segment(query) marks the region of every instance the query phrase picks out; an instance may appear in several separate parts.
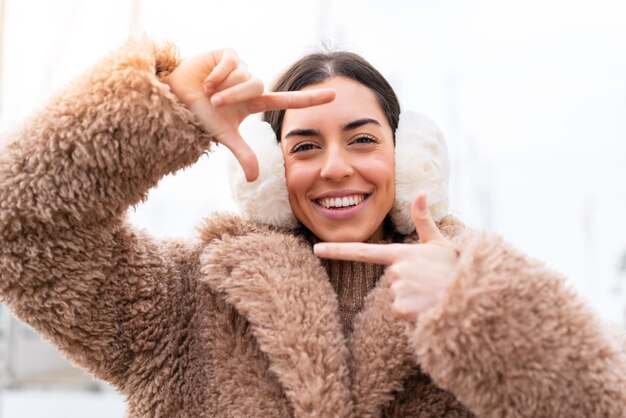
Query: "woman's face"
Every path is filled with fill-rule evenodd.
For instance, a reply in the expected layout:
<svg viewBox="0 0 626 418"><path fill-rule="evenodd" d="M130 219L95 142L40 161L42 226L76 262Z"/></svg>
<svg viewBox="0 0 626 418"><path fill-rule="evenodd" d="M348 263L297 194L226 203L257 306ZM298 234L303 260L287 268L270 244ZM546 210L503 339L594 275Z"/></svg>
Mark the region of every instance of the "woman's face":
<svg viewBox="0 0 626 418"><path fill-rule="evenodd" d="M381 234L383 221L393 205L395 193L395 176L393 132L373 92L367 87L353 80L343 77L334 77L315 85L307 86L304 90L327 87L336 90L336 98L331 102L323 105L301 109L286 110L283 121L281 144L285 161L285 173L290 204L295 217L323 241L351 242L361 242Z"/></svg>

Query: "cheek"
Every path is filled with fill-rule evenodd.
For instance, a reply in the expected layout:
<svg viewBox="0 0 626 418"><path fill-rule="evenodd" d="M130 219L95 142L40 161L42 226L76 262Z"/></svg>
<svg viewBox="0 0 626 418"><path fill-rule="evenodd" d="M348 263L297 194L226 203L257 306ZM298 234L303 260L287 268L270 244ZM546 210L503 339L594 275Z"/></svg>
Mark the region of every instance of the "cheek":
<svg viewBox="0 0 626 418"><path fill-rule="evenodd" d="M376 185L380 192L385 192L394 193L395 185L395 160L393 152L386 151L384 152L379 152L371 155L367 158L360 161L359 170L364 178L369 182Z"/></svg>
<svg viewBox="0 0 626 418"><path fill-rule="evenodd" d="M301 162L285 162L285 172L287 188L290 200L295 198L297 199L306 198L306 194L311 188L317 176L317 170L309 165Z"/></svg>

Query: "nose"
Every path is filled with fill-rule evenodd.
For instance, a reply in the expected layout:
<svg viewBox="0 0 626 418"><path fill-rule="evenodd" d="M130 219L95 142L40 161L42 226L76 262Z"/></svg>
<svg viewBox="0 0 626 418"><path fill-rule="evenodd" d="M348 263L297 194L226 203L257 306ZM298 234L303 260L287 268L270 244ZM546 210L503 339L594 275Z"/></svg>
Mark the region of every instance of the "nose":
<svg viewBox="0 0 626 418"><path fill-rule="evenodd" d="M355 172L349 160L348 156L343 153L339 150L335 148L328 148L325 153L320 173L320 177L325 180L336 181L340 181L351 176Z"/></svg>

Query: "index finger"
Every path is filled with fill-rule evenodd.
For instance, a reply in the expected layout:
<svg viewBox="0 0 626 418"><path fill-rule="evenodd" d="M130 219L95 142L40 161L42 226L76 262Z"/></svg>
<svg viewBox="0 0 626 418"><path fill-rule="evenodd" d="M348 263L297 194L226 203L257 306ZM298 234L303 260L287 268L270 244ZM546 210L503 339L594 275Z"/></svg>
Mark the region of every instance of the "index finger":
<svg viewBox="0 0 626 418"><path fill-rule="evenodd" d="M395 262L399 255L399 244L379 244L357 243L319 243L314 245L314 254L321 258L353 261L371 263L376 264L389 265Z"/></svg>
<svg viewBox="0 0 626 418"><path fill-rule="evenodd" d="M320 89L300 91L278 92L273 92L265 93L258 97L249 100L248 104L250 113L259 113L267 110L292 109L304 108L324 104L334 100L336 93L334 89L324 88L326 89Z"/></svg>

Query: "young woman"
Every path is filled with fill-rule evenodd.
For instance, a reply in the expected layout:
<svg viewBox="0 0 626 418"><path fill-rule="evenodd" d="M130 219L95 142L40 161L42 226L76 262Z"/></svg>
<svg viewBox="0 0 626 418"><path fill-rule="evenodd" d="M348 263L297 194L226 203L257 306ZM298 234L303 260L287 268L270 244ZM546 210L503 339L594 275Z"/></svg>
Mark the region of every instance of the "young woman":
<svg viewBox="0 0 626 418"><path fill-rule="evenodd" d="M469 230L445 213L445 199L438 194L445 183L445 159L436 142L422 146L431 163L420 166L434 190L412 196L399 196L405 172L417 171L399 150L404 139L396 96L382 76L360 57L342 53L304 57L278 81L276 93L267 93L232 50L220 50L179 62L173 50L144 40L128 43L59 94L18 133L0 156L0 293L15 314L56 344L72 361L116 387L128 399L128 417L407 417L522 417L623 417L626 411L626 362L622 338L601 326L592 313L565 286L561 277L536 261L527 258L495 236ZM125 209L141 201L163 176L193 163L216 142L226 145L239 160L249 181L259 177L259 161L239 133L239 125L247 115L263 111L279 141L285 174L263 180L284 184L295 229L273 221L276 213L252 213L246 218L219 216L205 221L196 240L157 240L127 224ZM271 203L276 196L260 195Z"/></svg>

